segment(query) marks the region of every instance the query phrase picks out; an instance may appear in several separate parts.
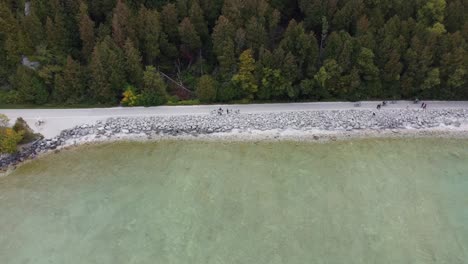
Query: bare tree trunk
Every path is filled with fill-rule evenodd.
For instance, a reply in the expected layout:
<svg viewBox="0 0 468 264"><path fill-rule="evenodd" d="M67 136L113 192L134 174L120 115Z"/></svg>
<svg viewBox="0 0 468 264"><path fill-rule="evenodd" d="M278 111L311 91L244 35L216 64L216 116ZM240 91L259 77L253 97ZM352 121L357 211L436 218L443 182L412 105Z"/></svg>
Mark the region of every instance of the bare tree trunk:
<svg viewBox="0 0 468 264"><path fill-rule="evenodd" d="M167 79L175 84L184 90L190 93L191 94L193 94L193 92L187 88L180 82L178 82L164 73L160 71L159 72L163 77L167 78Z"/></svg>

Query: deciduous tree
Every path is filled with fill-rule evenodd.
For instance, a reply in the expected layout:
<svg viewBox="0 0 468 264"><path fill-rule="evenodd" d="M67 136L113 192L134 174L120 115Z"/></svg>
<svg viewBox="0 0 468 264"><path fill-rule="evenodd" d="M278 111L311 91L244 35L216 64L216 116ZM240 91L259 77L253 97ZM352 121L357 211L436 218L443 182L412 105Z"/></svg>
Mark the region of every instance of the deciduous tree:
<svg viewBox="0 0 468 264"><path fill-rule="evenodd" d="M253 57L252 49L248 49L241 53L239 60L239 72L233 76L232 81L242 89L248 99L253 99L256 92L257 92L258 88L254 75L255 65L255 61Z"/></svg>

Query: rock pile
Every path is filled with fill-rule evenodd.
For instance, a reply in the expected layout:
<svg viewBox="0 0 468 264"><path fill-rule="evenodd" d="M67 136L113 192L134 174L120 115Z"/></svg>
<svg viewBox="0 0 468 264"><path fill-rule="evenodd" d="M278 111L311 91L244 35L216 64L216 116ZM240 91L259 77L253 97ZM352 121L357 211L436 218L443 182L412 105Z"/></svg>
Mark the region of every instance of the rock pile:
<svg viewBox="0 0 468 264"><path fill-rule="evenodd" d="M335 110L313 111L280 112L249 114L212 115L188 115L112 118L92 124L86 124L62 131L58 137L40 140L24 147L17 154L0 156L0 170L29 158L33 158L40 154L57 148L64 145L71 140L78 140L84 137L108 139L122 135L145 135L149 136L158 135L199 135L233 131L260 130L262 131L292 129L304 131L315 129L329 131L375 130L402 129L427 129L443 125L448 126L459 127L463 124L468 124L468 109L436 109L430 110L387 109L379 111L361 110Z"/></svg>

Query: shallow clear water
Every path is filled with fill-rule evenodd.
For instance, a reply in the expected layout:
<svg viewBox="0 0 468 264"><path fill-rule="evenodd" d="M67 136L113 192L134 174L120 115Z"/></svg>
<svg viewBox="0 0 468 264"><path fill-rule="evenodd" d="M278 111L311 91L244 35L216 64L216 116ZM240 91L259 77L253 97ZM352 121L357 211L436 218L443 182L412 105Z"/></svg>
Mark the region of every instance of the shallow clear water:
<svg viewBox="0 0 468 264"><path fill-rule="evenodd" d="M81 147L48 156L25 165L7 177L0 178L0 264L31 263L100 263L368 263L468 263L468 140L428 139L381 140L376 139L322 144L285 142L279 143L217 143L195 142L123 143Z"/></svg>

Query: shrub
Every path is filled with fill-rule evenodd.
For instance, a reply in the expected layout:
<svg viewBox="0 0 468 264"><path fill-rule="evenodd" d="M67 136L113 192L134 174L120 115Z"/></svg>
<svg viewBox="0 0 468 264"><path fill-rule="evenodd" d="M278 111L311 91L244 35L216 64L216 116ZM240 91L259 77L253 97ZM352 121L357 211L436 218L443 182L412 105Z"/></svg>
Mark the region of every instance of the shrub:
<svg viewBox="0 0 468 264"><path fill-rule="evenodd" d="M13 130L17 133L22 135L22 140L18 143L22 144L25 144L33 141L41 137L41 135L34 132L28 125L24 119L20 117L16 121L13 127Z"/></svg>
<svg viewBox="0 0 468 264"><path fill-rule="evenodd" d="M3 114L0 114L0 128L3 128L8 126L9 120L7 116Z"/></svg>
<svg viewBox="0 0 468 264"><path fill-rule="evenodd" d="M138 98L138 103L139 105L148 106L156 106L165 104L167 101L166 97L158 94L146 91L144 91Z"/></svg>
<svg viewBox="0 0 468 264"><path fill-rule="evenodd" d="M135 94L134 89L132 86L127 86L127 87L124 93L123 94L123 99L121 100L121 104L124 106L136 106L138 102L138 96Z"/></svg>
<svg viewBox="0 0 468 264"><path fill-rule="evenodd" d="M22 138L23 138L21 133L18 133L11 128L1 127L0 130L0 153L12 153L16 152L18 143L21 142Z"/></svg>
<svg viewBox="0 0 468 264"><path fill-rule="evenodd" d="M182 100L175 102L170 101L166 104L171 105L199 105L200 103L201 102L197 99L193 100Z"/></svg>

